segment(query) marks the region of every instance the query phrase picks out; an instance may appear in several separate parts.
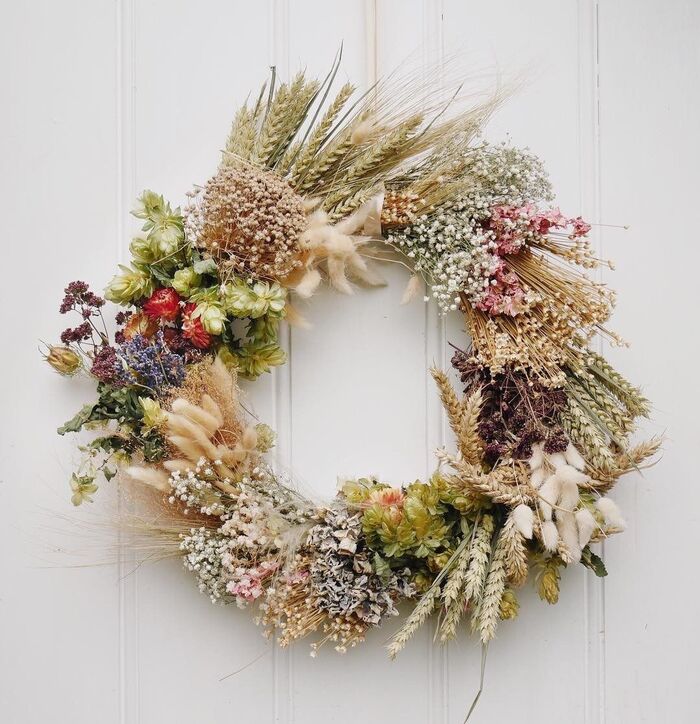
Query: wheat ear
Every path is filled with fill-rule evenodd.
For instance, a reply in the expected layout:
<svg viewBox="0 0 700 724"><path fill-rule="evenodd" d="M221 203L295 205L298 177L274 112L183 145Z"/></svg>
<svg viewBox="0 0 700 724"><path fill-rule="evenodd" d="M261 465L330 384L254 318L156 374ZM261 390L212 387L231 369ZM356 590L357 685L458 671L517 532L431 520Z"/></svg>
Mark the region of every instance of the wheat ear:
<svg viewBox="0 0 700 724"><path fill-rule="evenodd" d="M447 416L449 424L455 435L458 436L462 427L462 422L464 414L464 409L456 393L445 372L435 367L431 367L430 372L438 388L442 404Z"/></svg>
<svg viewBox="0 0 700 724"><path fill-rule="evenodd" d="M404 648L406 644L415 633L424 623L435 607L440 595L440 585L433 585L422 597L411 613L402 627L388 646L389 657L393 659Z"/></svg>
<svg viewBox="0 0 700 724"><path fill-rule="evenodd" d="M506 553L506 546L503 532L502 530L495 546L491 562L484 586L483 593L479 606L478 611L475 615L482 643L487 643L494 638L497 625L499 620L501 599L505 590L506 578L506 569L505 565Z"/></svg>
<svg viewBox="0 0 700 724"><path fill-rule="evenodd" d="M488 569L489 557L491 550L491 539L494 527L494 519L490 514L484 515L475 535L472 547L471 558L465 577L464 601L480 601L483 586Z"/></svg>
<svg viewBox="0 0 700 724"><path fill-rule="evenodd" d="M355 86L347 82L340 90L321 119L314 128L306 143L299 151L291 173L291 184L294 188L300 182L324 143L336 119L355 90Z"/></svg>
<svg viewBox="0 0 700 724"><path fill-rule="evenodd" d="M513 513L511 513L505 522L501 536L503 540L503 544L505 551L504 563L508 579L516 587L523 585L527 578L528 573L527 556L527 552L523 536L518 530L515 524Z"/></svg>

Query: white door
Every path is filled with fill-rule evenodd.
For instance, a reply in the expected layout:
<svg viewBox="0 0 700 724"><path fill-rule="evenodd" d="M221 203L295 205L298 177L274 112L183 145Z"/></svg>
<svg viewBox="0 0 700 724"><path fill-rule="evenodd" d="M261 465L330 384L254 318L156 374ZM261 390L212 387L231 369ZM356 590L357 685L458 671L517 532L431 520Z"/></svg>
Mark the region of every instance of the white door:
<svg viewBox="0 0 700 724"><path fill-rule="evenodd" d="M66 481L75 449L53 432L88 393L51 375L36 351L38 339L53 340L61 323L56 308L64 283L79 277L100 286L127 255L130 204L142 188L153 188L175 202L213 171L234 110L274 63L284 77L302 66L323 75L343 40L343 74L365 85L413 52L452 55L464 69L522 75L524 83L489 127L489 135L529 146L546 160L563 209L592 220L601 254L619 262L609 281L620 291L615 326L634 346L611 352L614 363L645 386L656 407L648 432L668 431L666 454L655 470L623 480L615 494L629 521L629 531L604 546L609 576L603 583L579 570L567 572L559 605L549 608L532 592L524 596L519 620L502 625L489 653L485 691L472 721L592 724L687 723L698 721L698 534L699 530L697 321L700 5L692 0L269 0L265 2L221 0L3 0L0 32L2 212L2 413L0 501L0 721L15 724L47 722L145 724L227 721L253 724L460 723L479 682L480 648L470 639L439 650L426 629L393 664L385 657L384 630L344 657L329 650L312 660L303 642L289 651L277 650L261 636L249 613L212 606L176 561L142 567L95 565L110 560L98 530L116 496L100 495L90 509L72 510ZM389 287L346 297L325 291L303 309L314 327L287 335L290 363L253 392L257 411L279 431L281 463L318 494L334 492L336 475L375 473L398 484L428 474L445 429L426 367L450 362L447 342L465 344L458 320L441 323L434 307L398 305L406 274L389 268Z"/></svg>

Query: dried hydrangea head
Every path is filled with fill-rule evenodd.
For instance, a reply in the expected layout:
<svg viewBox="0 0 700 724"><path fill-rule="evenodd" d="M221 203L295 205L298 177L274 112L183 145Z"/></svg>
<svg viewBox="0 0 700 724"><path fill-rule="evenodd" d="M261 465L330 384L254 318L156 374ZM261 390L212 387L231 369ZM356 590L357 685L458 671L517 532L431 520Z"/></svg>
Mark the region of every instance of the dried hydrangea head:
<svg viewBox="0 0 700 724"><path fill-rule="evenodd" d="M303 198L295 193L289 184L276 174L248 165L221 167L193 199L185 210L188 238L218 261L224 273L240 276L250 276L261 279L276 279L286 276L297 266L298 238L307 226Z"/></svg>

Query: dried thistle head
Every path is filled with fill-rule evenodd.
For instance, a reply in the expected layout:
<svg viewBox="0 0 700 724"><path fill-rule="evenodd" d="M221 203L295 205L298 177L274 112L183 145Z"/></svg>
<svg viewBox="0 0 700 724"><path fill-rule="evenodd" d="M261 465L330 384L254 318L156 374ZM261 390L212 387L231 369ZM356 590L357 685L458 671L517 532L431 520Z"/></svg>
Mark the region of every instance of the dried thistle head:
<svg viewBox="0 0 700 724"><path fill-rule="evenodd" d="M303 200L288 183L275 173L249 165L222 166L194 198L194 202L186 210L186 228L193 242L217 260L223 275L250 276L261 279L276 279L286 276L297 266L298 238L306 227L306 214Z"/></svg>

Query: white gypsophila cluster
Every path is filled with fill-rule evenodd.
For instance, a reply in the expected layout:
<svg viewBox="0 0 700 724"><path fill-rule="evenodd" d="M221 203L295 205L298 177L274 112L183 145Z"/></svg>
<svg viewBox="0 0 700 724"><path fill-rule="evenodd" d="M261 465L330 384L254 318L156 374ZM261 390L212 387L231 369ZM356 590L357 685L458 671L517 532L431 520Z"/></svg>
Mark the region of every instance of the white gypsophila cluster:
<svg viewBox="0 0 700 724"><path fill-rule="evenodd" d="M218 602L228 596L226 586L228 581L223 568L223 559L228 550L230 542L225 536L220 535L218 531L201 527L190 529L189 535L184 536L180 544L180 549L183 553L183 563L186 569L196 575L200 592L207 594L213 603Z"/></svg>
<svg viewBox="0 0 700 724"><path fill-rule="evenodd" d="M212 463L201 457L194 469L189 469L185 472L177 471L172 472L170 476L170 483L172 490L169 501L172 505L178 500L185 505L185 513L189 512L189 509L194 509L206 515L221 516L227 511L221 501L219 492L211 482L216 476ZM221 461L214 461L213 466L219 465Z"/></svg>
<svg viewBox="0 0 700 724"><path fill-rule="evenodd" d="M467 167L464 173L469 179L470 185L467 191L461 194L460 199L473 217L486 217L493 206L503 204L518 206L534 202L548 202L553 200L552 187L547 173L540 159L526 149L520 149L509 145L505 142L495 145L484 142L469 151L467 158Z"/></svg>
<svg viewBox="0 0 700 724"><path fill-rule="evenodd" d="M431 293L443 312L455 311L460 305L459 293L464 294L472 305L478 305L487 293L494 273L500 261L494 253L497 246L497 236L486 224L494 207L500 205L521 206L535 200L552 200L551 186L541 161L527 151L502 144L494 146L484 142L469 152L465 174L469 179L469 187L457 198L439 207L437 211L419 216L410 226L390 233L387 240L412 261L415 271L430 280Z"/></svg>
<svg viewBox="0 0 700 724"><path fill-rule="evenodd" d="M422 216L416 220L412 226L390 234L387 240L412 260L414 270L431 280L431 293L444 312L456 310L460 304L459 293L464 293L474 305L478 302L488 290L489 280L499 260L490 251L496 239L492 231L481 229L470 213L470 209L464 201L458 200L442 207L436 214Z"/></svg>
<svg viewBox="0 0 700 724"><path fill-rule="evenodd" d="M197 576L199 590L208 594L212 602L227 601L234 597L240 606L250 601L251 581L257 582L259 575L274 568L274 564L260 565L261 557L275 547L275 536L284 527L269 501L261 500L251 490L243 490L236 496L236 505L221 515L222 524L218 529L194 528L181 541L180 548L184 553L184 567Z"/></svg>

